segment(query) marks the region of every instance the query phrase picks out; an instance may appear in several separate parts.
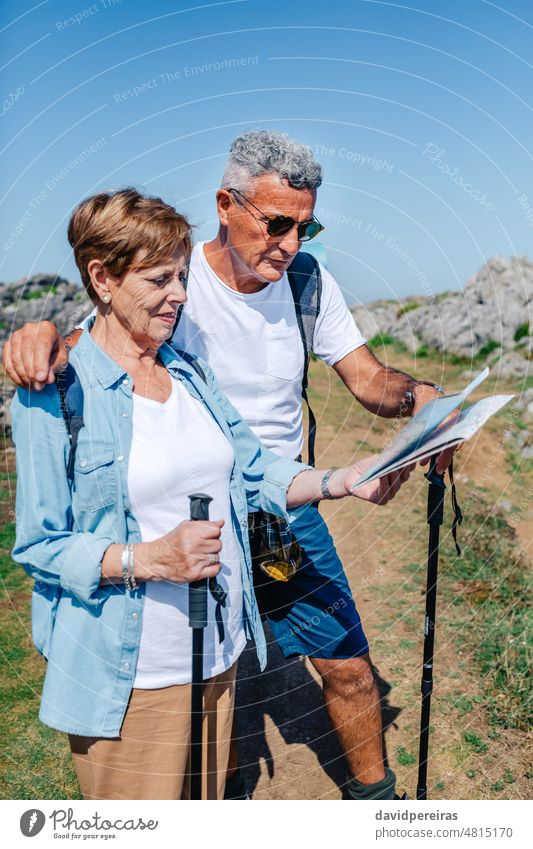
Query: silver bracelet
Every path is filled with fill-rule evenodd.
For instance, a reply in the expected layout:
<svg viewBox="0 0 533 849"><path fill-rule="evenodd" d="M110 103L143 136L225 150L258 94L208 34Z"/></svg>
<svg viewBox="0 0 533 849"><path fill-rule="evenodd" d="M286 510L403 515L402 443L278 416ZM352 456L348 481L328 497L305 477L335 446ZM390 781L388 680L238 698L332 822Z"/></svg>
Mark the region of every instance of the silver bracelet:
<svg viewBox="0 0 533 849"><path fill-rule="evenodd" d="M128 573L129 587L128 587L130 591L137 589L138 585L134 576L134 547L131 543L128 547Z"/></svg>
<svg viewBox="0 0 533 849"><path fill-rule="evenodd" d="M138 585L134 575L134 559L133 544L125 545L122 547L121 557L122 575L125 587L129 591L137 589Z"/></svg>
<svg viewBox="0 0 533 849"><path fill-rule="evenodd" d="M336 496L332 495L330 491L328 486L330 478L334 471L338 470L335 466L326 471L322 478L321 483L321 488L322 498L326 500L332 500L336 498Z"/></svg>
<svg viewBox="0 0 533 849"><path fill-rule="evenodd" d="M122 547L121 556L122 578L126 589L129 589L128 564L129 554L128 545L125 545Z"/></svg>

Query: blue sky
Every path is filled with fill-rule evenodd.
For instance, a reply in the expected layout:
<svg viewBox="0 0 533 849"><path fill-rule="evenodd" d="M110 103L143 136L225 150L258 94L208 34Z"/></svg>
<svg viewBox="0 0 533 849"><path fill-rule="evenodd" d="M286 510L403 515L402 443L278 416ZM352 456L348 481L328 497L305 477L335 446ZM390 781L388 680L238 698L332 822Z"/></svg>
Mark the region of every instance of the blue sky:
<svg viewBox="0 0 533 849"><path fill-rule="evenodd" d="M210 238L216 230L215 193L231 139L245 128L278 128L309 144L324 167L324 183L319 192L316 212L327 228L320 238L327 248L329 265L350 302L437 292L460 287L491 255L533 254L532 72L533 12L527 0L399 3L362 0L295 3L255 0L210 3L122 0L46 0L42 2L3 0L0 13L1 63L3 67L1 159L2 234L0 245L0 280L5 282L41 271L56 271L73 280L79 279L65 235L69 214L79 200L98 190L132 184L170 200L197 224L197 238Z"/></svg>

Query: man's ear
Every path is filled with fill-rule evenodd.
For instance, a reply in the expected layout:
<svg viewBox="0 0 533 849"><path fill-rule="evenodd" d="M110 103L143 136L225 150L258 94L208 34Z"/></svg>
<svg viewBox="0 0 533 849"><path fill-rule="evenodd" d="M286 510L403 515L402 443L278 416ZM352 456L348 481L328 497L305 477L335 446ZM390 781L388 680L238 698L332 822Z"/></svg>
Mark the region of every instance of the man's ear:
<svg viewBox="0 0 533 849"><path fill-rule="evenodd" d="M221 226L228 226L228 213L232 203L232 198L230 192L225 189L219 189L216 194L218 215Z"/></svg>

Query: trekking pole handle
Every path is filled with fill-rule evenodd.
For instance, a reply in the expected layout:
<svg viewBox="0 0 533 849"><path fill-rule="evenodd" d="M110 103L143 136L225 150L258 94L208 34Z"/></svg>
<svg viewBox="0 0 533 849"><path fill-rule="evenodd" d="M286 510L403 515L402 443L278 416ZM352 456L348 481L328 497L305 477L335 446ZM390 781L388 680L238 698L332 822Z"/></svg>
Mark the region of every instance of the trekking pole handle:
<svg viewBox="0 0 533 849"><path fill-rule="evenodd" d="M207 615L208 606L207 601L207 595L208 583L206 578L189 584L189 626L194 629L203 629L208 625ZM209 520L209 505L212 500L210 496L202 493L189 495L190 503L190 515L191 521L205 521Z"/></svg>
<svg viewBox="0 0 533 849"><path fill-rule="evenodd" d="M429 483L427 513L427 521L429 525L442 525L443 521L444 497L446 486L444 482L444 475L437 473L436 467L438 455L434 455L431 459L429 471L424 475Z"/></svg>
<svg viewBox="0 0 533 849"><path fill-rule="evenodd" d="M435 484L441 488L445 488L444 479L444 474L437 473L436 469L438 457L440 455L433 455L430 460L429 471L424 475L428 482Z"/></svg>

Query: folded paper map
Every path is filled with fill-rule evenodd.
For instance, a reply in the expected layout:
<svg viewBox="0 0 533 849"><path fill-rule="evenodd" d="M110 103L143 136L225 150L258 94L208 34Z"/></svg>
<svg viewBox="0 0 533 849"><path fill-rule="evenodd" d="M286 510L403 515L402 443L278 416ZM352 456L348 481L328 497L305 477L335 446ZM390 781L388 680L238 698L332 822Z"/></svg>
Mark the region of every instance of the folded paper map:
<svg viewBox="0 0 533 849"><path fill-rule="evenodd" d="M455 416L446 421L453 412L461 408L466 398L488 375L490 369L486 368L460 393L440 397L426 404L418 414L401 430L390 444L379 456L375 464L368 469L352 489L354 490L366 483L408 465L439 453L445 448L453 446L468 439L478 431L486 421L512 399L514 395L498 395L485 398L463 409Z"/></svg>

